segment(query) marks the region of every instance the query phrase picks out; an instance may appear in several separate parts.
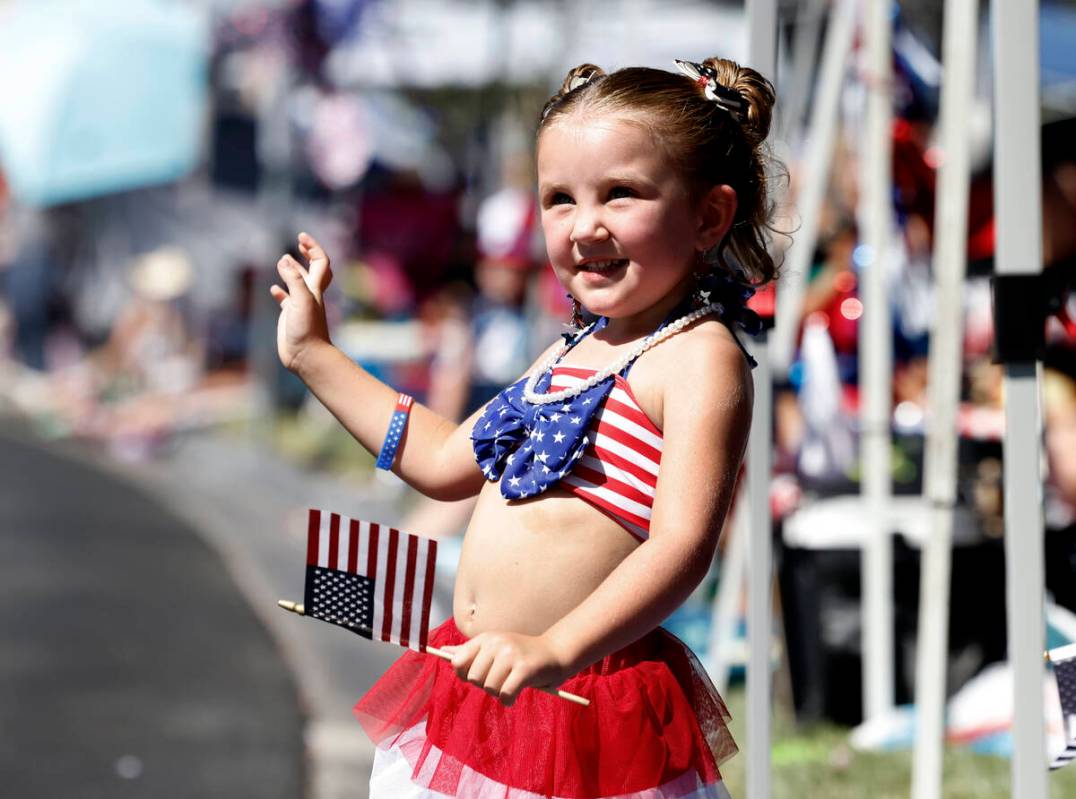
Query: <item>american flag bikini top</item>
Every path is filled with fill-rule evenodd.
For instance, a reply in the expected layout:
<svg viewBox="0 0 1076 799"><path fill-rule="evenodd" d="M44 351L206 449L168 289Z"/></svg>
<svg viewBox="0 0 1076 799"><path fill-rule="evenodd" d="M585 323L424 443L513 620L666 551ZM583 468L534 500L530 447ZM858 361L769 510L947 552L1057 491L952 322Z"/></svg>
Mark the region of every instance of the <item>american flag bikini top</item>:
<svg viewBox="0 0 1076 799"><path fill-rule="evenodd" d="M560 404L533 404L526 402L523 395L526 378L522 378L495 397L475 425L471 436L477 462L487 480L500 480L500 491L507 499L524 499L544 492L565 477L583 456L588 442L586 431L611 389L615 378L611 377ZM547 393L553 376L551 371L541 376L536 385L536 392ZM603 326L601 320L591 330Z"/></svg>
<svg viewBox="0 0 1076 799"><path fill-rule="evenodd" d="M543 493L569 475L586 454L592 442L588 434L617 382L617 374L610 377L562 403L532 404L523 399L525 377L510 386L493 399L475 425L471 436L477 463L486 479L500 482L500 491L507 499L524 499ZM742 304L753 291L738 285L741 294L718 315L728 324L735 323L750 333L757 332L758 318ZM538 393L549 393L555 372L564 368L555 366L540 377L535 387ZM603 318L582 334L576 336L565 354L588 334L603 328L609 320ZM628 363L619 375L622 383L632 363ZM676 309L669 319L679 318L683 309Z"/></svg>

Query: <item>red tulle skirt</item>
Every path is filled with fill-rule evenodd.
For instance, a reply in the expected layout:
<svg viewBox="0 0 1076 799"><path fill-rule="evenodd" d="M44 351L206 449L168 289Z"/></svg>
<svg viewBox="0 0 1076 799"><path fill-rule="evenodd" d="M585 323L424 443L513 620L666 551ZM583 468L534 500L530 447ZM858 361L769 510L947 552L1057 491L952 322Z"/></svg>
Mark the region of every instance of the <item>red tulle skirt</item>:
<svg viewBox="0 0 1076 799"><path fill-rule="evenodd" d="M487 794L483 787L498 786L488 794L511 798L535 796L580 799L629 796L678 797L698 796L706 786L721 785L719 765L738 751L727 728L728 710L691 651L673 635L659 629L568 679L561 688L591 700L587 708L532 689L524 689L511 708L505 706L482 690L458 678L447 661L412 651L406 652L357 704L353 710L369 736L383 750L391 748L407 759L413 782L440 794L469 797ZM430 633L430 646L458 645L466 640L451 619Z"/></svg>

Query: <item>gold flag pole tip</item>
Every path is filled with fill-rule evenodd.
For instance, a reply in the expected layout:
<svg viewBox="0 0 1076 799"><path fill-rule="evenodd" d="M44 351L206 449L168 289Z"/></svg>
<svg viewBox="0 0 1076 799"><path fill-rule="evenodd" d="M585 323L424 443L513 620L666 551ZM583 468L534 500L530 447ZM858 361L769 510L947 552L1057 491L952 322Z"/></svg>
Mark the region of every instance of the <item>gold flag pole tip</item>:
<svg viewBox="0 0 1076 799"><path fill-rule="evenodd" d="M279 607L293 613L300 615L305 615L305 609L303 604L299 604L295 602L281 599L277 603Z"/></svg>

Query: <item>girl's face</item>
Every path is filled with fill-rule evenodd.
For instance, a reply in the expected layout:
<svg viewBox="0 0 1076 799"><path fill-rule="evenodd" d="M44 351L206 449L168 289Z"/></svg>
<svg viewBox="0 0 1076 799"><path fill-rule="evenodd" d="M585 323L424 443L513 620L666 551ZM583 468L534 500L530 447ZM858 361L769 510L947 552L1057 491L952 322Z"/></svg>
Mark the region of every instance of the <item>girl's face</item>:
<svg viewBox="0 0 1076 799"><path fill-rule="evenodd" d="M698 252L716 244L727 229L735 209L735 193L727 186L715 187L703 200L693 201L688 188L646 127L637 122L604 115L562 118L542 133L538 143L537 168L543 228L550 261L560 282L591 313L654 328L686 293Z"/></svg>

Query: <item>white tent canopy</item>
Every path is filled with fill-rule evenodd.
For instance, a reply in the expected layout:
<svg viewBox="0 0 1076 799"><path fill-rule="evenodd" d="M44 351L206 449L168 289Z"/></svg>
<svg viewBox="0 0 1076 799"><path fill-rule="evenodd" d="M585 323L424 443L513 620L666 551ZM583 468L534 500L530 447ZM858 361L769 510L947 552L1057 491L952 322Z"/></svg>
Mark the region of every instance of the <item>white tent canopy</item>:
<svg viewBox="0 0 1076 799"><path fill-rule="evenodd" d="M742 9L692 1L664 3L653 0L601 0L585 3L516 2L506 5L488 0L400 0L369 5L356 38L336 50L328 62L331 76L341 85L389 87L403 85L427 88L446 86L477 86L493 81L515 84L532 83L540 76L559 76L578 63L589 62L608 70L631 65L670 67L674 58L698 60L715 54L741 60L746 52L746 21Z"/></svg>

